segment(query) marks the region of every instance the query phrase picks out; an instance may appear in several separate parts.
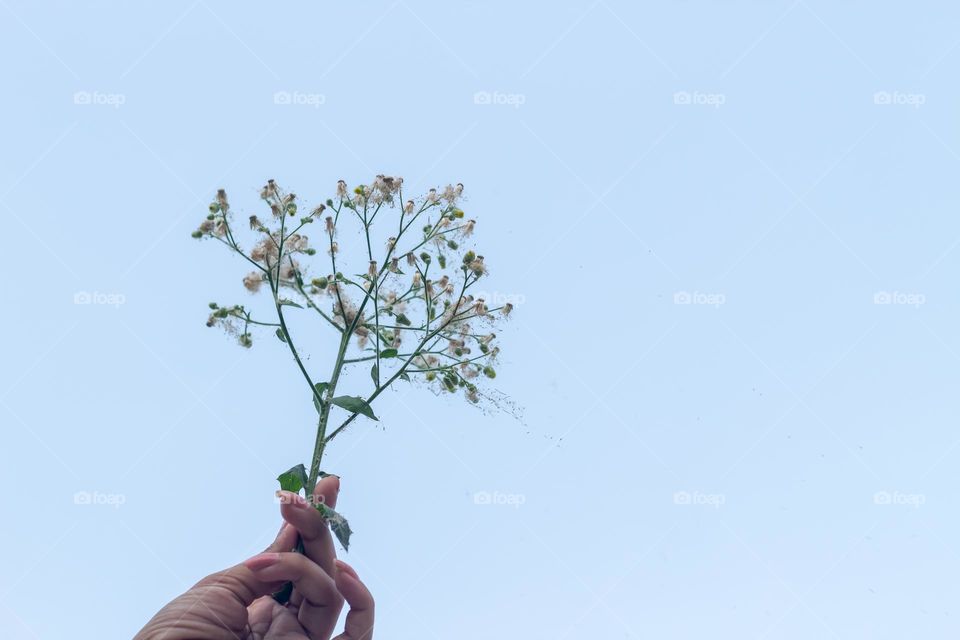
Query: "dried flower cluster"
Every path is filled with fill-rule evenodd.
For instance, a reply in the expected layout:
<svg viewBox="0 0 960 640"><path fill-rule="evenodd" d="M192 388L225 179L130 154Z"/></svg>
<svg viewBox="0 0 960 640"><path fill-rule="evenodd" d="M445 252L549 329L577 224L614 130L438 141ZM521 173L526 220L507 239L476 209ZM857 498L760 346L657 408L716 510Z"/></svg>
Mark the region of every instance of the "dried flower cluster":
<svg viewBox="0 0 960 640"><path fill-rule="evenodd" d="M267 208L263 216L250 215L245 223L256 238L248 251L241 247L237 237L240 233L224 190L218 191L206 218L192 236L215 239L243 257L252 269L241 280L250 293L269 292L276 319L254 318L246 306L212 304L207 326L222 326L246 348L253 344L252 328L270 327L291 353L312 394L319 416L318 432L310 470L300 484L310 492L319 474L324 447L360 414L376 419L370 404L395 381L418 377L442 390L463 393L470 402L478 402L478 380L497 376L494 365L499 352L491 325L513 310L510 304L490 309L485 300L470 295L470 288L488 273L484 256L467 247L477 225L459 207L464 185L450 185L415 199L404 199L402 178L379 175L369 184L351 188L341 179L336 186L336 196L302 213L298 197L269 180L259 193ZM326 382L317 382L305 367L284 315L296 310L311 311L338 336L337 354ZM365 398L335 395L342 370L367 362L374 388ZM334 405L348 412L344 421L334 429L326 428ZM313 268L306 263L314 255L327 266ZM315 229L320 242L312 243L306 232Z"/></svg>

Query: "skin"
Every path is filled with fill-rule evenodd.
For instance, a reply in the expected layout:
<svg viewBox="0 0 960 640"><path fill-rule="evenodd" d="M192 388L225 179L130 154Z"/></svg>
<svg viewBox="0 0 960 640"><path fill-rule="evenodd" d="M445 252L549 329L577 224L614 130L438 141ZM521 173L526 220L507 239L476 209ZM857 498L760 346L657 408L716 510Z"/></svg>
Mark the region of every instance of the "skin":
<svg viewBox="0 0 960 640"><path fill-rule="evenodd" d="M159 611L136 636L135 640L331 640L339 615L345 602L349 607L344 630L335 640L371 640L373 636L374 602L370 593L350 566L336 558L332 536L325 520L302 496L288 492L279 492L283 525L276 539L265 551L235 566L207 577ZM314 499L335 508L340 484L339 478L329 476L317 482ZM287 606L277 603L270 595L287 582L294 582L293 594ZM289 552L296 546L298 537L303 541L304 554Z"/></svg>

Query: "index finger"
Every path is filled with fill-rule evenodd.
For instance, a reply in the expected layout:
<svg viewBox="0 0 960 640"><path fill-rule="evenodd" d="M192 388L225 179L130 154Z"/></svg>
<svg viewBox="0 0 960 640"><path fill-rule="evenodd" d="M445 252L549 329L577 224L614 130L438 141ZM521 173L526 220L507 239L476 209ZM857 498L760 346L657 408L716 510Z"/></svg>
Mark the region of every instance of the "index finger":
<svg viewBox="0 0 960 640"><path fill-rule="evenodd" d="M320 502L332 508L336 505L340 482L337 476L328 476L318 481L311 501L291 492L281 492L281 516L299 532L303 545L305 555L322 568L329 576L334 576L336 554L332 536L326 521L314 505Z"/></svg>

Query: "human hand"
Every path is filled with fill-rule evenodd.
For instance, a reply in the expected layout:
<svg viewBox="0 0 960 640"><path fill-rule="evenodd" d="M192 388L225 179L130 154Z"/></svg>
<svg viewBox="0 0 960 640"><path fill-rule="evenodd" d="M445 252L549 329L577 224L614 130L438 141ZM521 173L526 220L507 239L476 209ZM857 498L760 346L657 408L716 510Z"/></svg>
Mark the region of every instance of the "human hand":
<svg viewBox="0 0 960 640"><path fill-rule="evenodd" d="M332 536L325 520L309 501L294 493L282 491L278 493L281 499L281 514L285 522L276 539L265 551L233 567L207 577L163 608L137 635L135 640L331 640L344 600L350 607L343 632L335 640L372 640L374 603L370 593L350 566L336 558ZM317 483L313 499L335 508L339 487L339 478L328 476ZM287 604L279 604L270 595L287 582L293 582L293 592ZM297 544L298 534L303 546L303 554L290 552Z"/></svg>

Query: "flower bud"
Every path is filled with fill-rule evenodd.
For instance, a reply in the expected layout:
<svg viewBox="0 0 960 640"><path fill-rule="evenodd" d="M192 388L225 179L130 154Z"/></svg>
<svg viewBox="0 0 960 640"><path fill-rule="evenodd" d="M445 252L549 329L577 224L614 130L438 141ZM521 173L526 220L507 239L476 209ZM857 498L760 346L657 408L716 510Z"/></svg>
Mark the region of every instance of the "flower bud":
<svg viewBox="0 0 960 640"><path fill-rule="evenodd" d="M490 366L483 367L483 372L486 377L493 379L496 377L496 372L494 368Z"/></svg>
<svg viewBox="0 0 960 640"><path fill-rule="evenodd" d="M320 289L325 289L329 283L328 279L324 277L314 278L311 282L312 285Z"/></svg>
<svg viewBox="0 0 960 640"><path fill-rule="evenodd" d="M211 214L214 214L220 211L220 206L217 202L213 202L209 204L208 208Z"/></svg>
<svg viewBox="0 0 960 640"><path fill-rule="evenodd" d="M472 251L468 251L463 258L463 263L468 264L472 262L476 259L476 254Z"/></svg>

